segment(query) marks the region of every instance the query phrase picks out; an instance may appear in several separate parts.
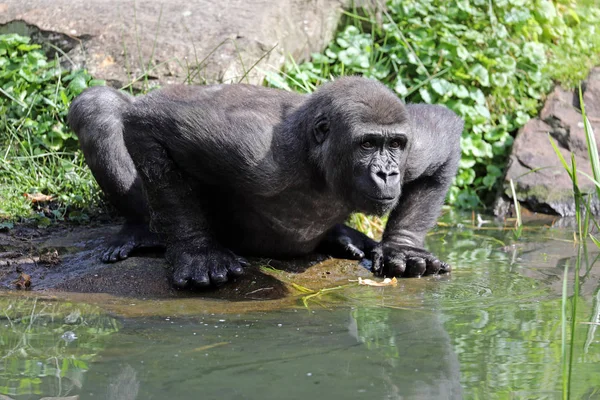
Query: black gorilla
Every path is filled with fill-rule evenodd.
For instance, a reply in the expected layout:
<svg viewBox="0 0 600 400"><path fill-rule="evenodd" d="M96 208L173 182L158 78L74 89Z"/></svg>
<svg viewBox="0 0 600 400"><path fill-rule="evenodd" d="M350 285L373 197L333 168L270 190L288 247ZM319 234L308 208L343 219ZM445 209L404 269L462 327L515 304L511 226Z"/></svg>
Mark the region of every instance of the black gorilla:
<svg viewBox="0 0 600 400"><path fill-rule="evenodd" d="M135 98L107 87L91 87L72 102L68 122L78 136L88 164L103 191L128 220L119 235L102 257L106 263L126 258L133 248L166 243L166 258L173 267L173 283L180 287L197 287L221 283L241 273L247 262L240 255L281 258L305 254L316 250L338 257L356 259L367 257L373 260L373 273L386 276L417 276L449 271L449 267L423 248L424 236L434 224L448 188L456 172L460 154L459 140L464 124L450 109L431 105L403 105L394 93L376 81L348 76L322 86L313 94L305 95L250 85L172 86ZM380 244L342 223L355 211L380 215L391 212Z"/></svg>

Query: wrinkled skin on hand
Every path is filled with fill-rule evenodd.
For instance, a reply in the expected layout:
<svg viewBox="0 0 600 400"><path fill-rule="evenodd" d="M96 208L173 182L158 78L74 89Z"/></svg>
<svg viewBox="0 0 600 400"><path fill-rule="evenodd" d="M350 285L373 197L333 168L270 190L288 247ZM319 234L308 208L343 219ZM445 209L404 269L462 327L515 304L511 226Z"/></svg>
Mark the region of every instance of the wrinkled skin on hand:
<svg viewBox="0 0 600 400"><path fill-rule="evenodd" d="M230 250L214 244L202 244L198 245L192 242L180 242L168 247L165 257L173 267L172 284L178 288L203 288L211 285L218 286L243 274L243 268L249 266L249 262L245 259L236 255Z"/></svg>
<svg viewBox="0 0 600 400"><path fill-rule="evenodd" d="M451 272L451 268L449 264L441 261L435 256L424 249L410 246L385 243L379 243L373 250L370 255L372 263L372 272L376 275L384 277L418 277L426 275L432 275Z"/></svg>

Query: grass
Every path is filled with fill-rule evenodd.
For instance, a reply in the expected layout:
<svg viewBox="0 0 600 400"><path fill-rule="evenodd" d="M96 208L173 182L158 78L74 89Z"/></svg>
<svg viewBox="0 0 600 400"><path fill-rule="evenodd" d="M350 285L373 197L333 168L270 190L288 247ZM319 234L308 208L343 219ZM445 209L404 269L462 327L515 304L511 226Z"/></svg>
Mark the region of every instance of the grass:
<svg viewBox="0 0 600 400"><path fill-rule="evenodd" d="M513 235L515 239L519 239L522 233L523 227L521 216L520 204L517 197L513 179L510 179L510 184L515 211L516 217L515 226L513 230Z"/></svg>
<svg viewBox="0 0 600 400"><path fill-rule="evenodd" d="M98 205L98 190L78 148L76 136L68 129L65 122L69 104L74 97L89 86L104 83L93 79L83 71L70 72L62 68L58 59L48 60L40 50L41 46L29 43L29 39L15 35L0 35L0 219L34 218L44 225L53 220L70 219L74 221L85 220L90 210ZM54 200L42 204L31 200L41 195Z"/></svg>
<svg viewBox="0 0 600 400"><path fill-rule="evenodd" d="M553 139L549 139L563 167L568 174L573 184L573 195L575 203L577 230L575 234L578 250L574 272L573 292L569 305L568 286L569 267L566 263L563 277L561 322L562 332L562 399L570 399L572 387L575 337L577 324L576 317L579 295L581 261L584 256L589 266L587 243L588 237L600 250L600 242L591 234L590 227L592 222L598 231L598 222L591 217L592 211L590 206L592 193L583 193L580 188L578 174L584 175L594 183L596 194L600 200L600 166L598 150L593 130L586 113L581 87L579 87L579 96L588 152L593 176L589 176L581 171L578 171L574 155L572 153L570 167Z"/></svg>
<svg viewBox="0 0 600 400"><path fill-rule="evenodd" d="M586 10L594 3L587 0L579 3L545 2L545 8L536 9L538 3L528 0L517 6L480 2L464 9L462 2L424 1L409 0L402 2L388 1L379 25L375 16L359 6L345 12L341 29L324 53L314 55L310 63L298 63L292 60L286 71L268 74L267 84L311 92L318 83L343 74L360 74L380 80L390 85L403 99L446 103L462 115L471 127L463 139L464 158L454 187L449 193L449 202L461 206L482 206L481 198L501 179L504 156L510 148L511 133L535 111L543 96L549 76L570 84L581 79L595 61L599 60L600 41L592 31L600 13ZM21 110L15 118L1 120L0 144L7 147L0 162L0 216L11 220L34 217L82 220L101 204L98 190L77 149L76 138L63 125L71 93L68 72L40 65L52 63L37 56L35 45L23 42L15 45L0 43L0 61L2 72L15 63L11 50L23 60L19 67L28 76L13 75L20 82L35 82L23 98L8 78L0 81L0 97ZM192 62L171 59L159 64L153 63L155 45L148 60L142 56L135 4L133 16L135 40L131 46L123 45L129 82L122 88L131 92L152 90L151 73L166 62L174 61L187 69L186 83L207 83L202 72L209 58L221 47L236 42L228 39L219 44L202 59L195 50ZM375 237L381 233L386 221L357 215L352 217L350 223ZM502 37L500 46L490 42L484 50L476 38L504 27L515 34ZM36 192L54 196L54 203L47 209L26 199L22 194ZM238 81L247 81L248 75L271 49L252 65L245 65L241 57L242 75ZM55 79L37 83L36 73L52 70L56 72ZM156 46L161 31L162 7L151 35ZM135 77L129 61L132 53L142 73ZM79 88L90 83L90 77L74 79ZM548 62L544 62L539 46L547 46ZM520 37L528 43L527 51L521 51ZM59 135L52 133L54 125L60 126ZM35 118L26 115L32 103L31 113ZM55 141L56 137L63 135L64 141ZM40 115L39 103L45 108ZM448 24L448 18L458 24ZM492 118L481 118L491 113ZM505 93L510 88L514 93Z"/></svg>

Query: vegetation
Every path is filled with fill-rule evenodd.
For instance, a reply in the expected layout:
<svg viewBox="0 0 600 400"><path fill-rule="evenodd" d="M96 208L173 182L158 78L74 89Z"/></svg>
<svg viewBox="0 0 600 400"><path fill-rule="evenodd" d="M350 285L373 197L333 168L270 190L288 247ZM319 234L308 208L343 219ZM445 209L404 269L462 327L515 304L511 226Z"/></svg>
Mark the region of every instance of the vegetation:
<svg viewBox="0 0 600 400"><path fill-rule="evenodd" d="M600 12L591 1L506 0L491 2L483 0L388 0L385 8L372 12L362 8L347 12L341 28L334 40L322 54L314 54L310 62L295 64L292 60L283 73L269 73L266 83L273 86L309 92L318 84L339 75L359 74L382 81L408 102L444 103L465 118L466 128L462 140L463 156L458 175L448 197L450 204L464 208L480 207L490 204L500 180L515 131L537 112L554 79L572 87L584 78L593 64L600 61ZM70 100L88 86L102 84L83 71L70 72L62 68L58 60L48 60L40 47L17 35L0 35L0 147L0 218L13 220L33 216L45 224L52 219L84 220L99 203L99 191L77 148L77 139L64 123ZM353 217L353 223L375 234L381 230L381 221L358 216ZM35 200L38 194L52 196L52 202L41 207Z"/></svg>
<svg viewBox="0 0 600 400"><path fill-rule="evenodd" d="M491 2L483 0L388 0L386 10L381 10L383 24L373 23L377 18L362 9L347 14L346 25L322 54L314 54L312 61L297 65L292 62L283 74L270 74L267 81L274 86L311 92L317 84L339 75L358 74L382 81L408 102L443 103L459 114L467 121L462 140L463 155L458 175L449 195L449 203L469 209L489 204L495 194L516 130L537 113L554 80L573 86L585 77L592 65L600 60L600 12L592 3L538 0L508 0Z"/></svg>
<svg viewBox="0 0 600 400"><path fill-rule="evenodd" d="M585 193L581 191L578 182L580 173L595 183L595 193L600 199L600 159L594 133L586 114L585 107L580 87L579 98L582 109L582 116L589 158L592 169L592 177L576 169L575 156L571 153L571 165L569 166L552 138L550 138L551 143L564 168L569 175L573 184L573 193L575 204L577 227L575 234L578 246L578 251L574 271L573 293L569 300L568 291L568 284L569 264L565 265L563 281L562 311L561 315L562 337L562 346L561 350L563 367L562 372L562 379L563 399L571 398L573 375L573 365L575 361L574 348L577 323L577 310L579 301L581 265L584 258L589 269L591 266L588 257L587 241L588 237L600 250L600 241L590 232L590 224L595 227L596 232L600 231L600 226L597 220L590 217L592 213L590 207L591 197L594 193Z"/></svg>
<svg viewBox="0 0 600 400"><path fill-rule="evenodd" d="M62 68L58 60L48 60L38 44L31 44L29 38L12 35L0 35L0 150L0 217L31 217L32 204L41 194L52 196L56 202L50 207L32 214L43 224L50 222L49 217L56 219L68 218L76 220L86 217L83 211L95 205L98 199L96 186L79 150L76 136L66 127L66 117L71 100L86 87L104 83L93 79L83 71L70 72Z"/></svg>
<svg viewBox="0 0 600 400"><path fill-rule="evenodd" d="M107 339L120 329L118 322L113 318L104 314L98 307L82 304L23 297L24 298L0 298L2 333L0 337L0 398L33 398L29 395L51 394L55 398L69 399L74 397L63 397L76 393L80 390L85 371L89 370L89 365L104 348Z"/></svg>

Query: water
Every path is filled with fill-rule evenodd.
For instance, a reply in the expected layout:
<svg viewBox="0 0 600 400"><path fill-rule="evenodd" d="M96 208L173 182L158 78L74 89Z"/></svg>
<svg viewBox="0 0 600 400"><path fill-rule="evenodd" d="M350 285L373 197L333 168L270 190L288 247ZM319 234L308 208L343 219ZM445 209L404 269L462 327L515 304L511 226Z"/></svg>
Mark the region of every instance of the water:
<svg viewBox="0 0 600 400"><path fill-rule="evenodd" d="M521 239L515 242L512 232L487 224L481 229L475 229L468 227L439 228L428 239L429 247L455 267L452 276L402 280L397 287L376 288L351 285L305 299L309 308L303 305L302 297L308 295L295 291L284 300L235 302L204 299L144 300L85 295L36 296L7 293L0 297L0 393L13 399L39 399L45 397L92 399L397 399L406 398L557 399L562 397L561 331L561 303L562 277L566 264L573 271L577 253L571 230L532 226L525 230ZM600 398L600 271L597 248L588 247L588 262L583 259L574 343L572 398ZM351 276L327 285L337 286ZM568 284L571 295L573 273ZM304 280L302 286L312 287Z"/></svg>

